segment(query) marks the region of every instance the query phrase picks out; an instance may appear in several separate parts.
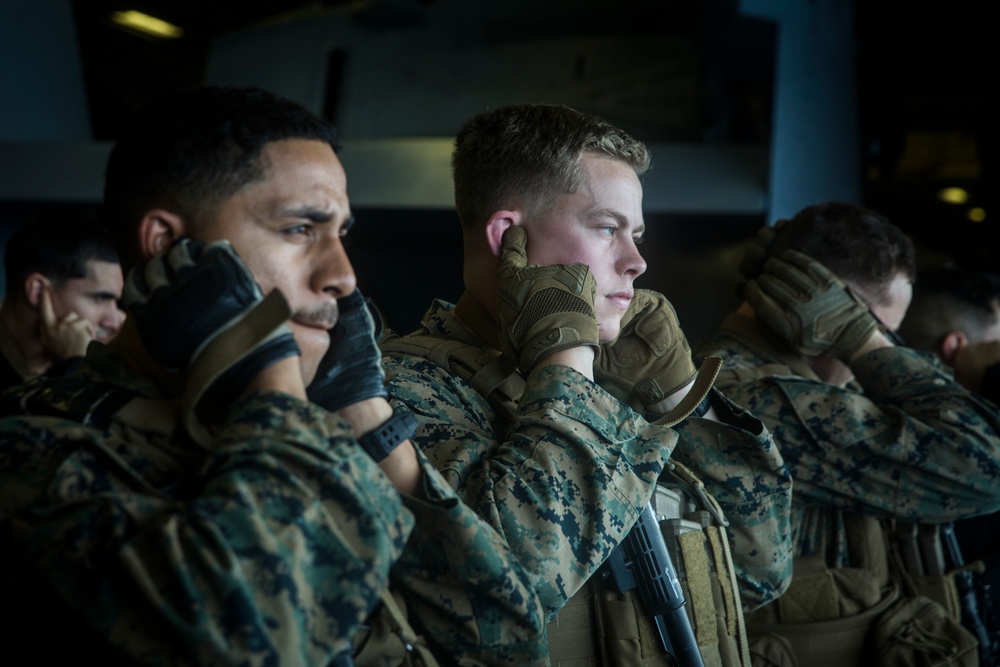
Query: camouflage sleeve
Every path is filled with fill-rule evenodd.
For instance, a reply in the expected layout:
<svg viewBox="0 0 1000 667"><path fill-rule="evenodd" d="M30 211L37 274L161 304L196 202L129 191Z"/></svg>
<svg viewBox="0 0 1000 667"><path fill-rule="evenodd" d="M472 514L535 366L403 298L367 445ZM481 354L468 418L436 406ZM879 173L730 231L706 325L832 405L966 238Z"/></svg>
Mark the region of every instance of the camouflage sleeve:
<svg viewBox="0 0 1000 667"><path fill-rule="evenodd" d="M350 639L377 603L414 522L390 483L348 435L346 422L339 430L326 424L326 412L284 394L254 394L240 401L234 416L200 469L191 470L187 479L153 485L158 471L129 464L130 450L123 443L72 423L42 418L10 418L0 440L0 487L11 488L0 500L0 518L16 526L16 545L24 562L31 563L57 595L132 664L328 664L335 655L350 649Z"/></svg>
<svg viewBox="0 0 1000 667"><path fill-rule="evenodd" d="M736 405L717 389L712 389L712 402L718 421L701 418L688 418L677 425L679 440L672 457L696 473L723 510L729 523L727 529L743 606L746 611L755 609L780 596L791 581L793 552L791 537L790 516L792 485L790 474L770 433L760 420Z"/></svg>
<svg viewBox="0 0 1000 667"><path fill-rule="evenodd" d="M404 552L393 571L393 580L402 584L413 619L434 643L448 648L460 664L528 666L549 664L545 616L531 582L498 533L457 497L455 492L417 449L424 472L424 499L402 496L416 519L416 526Z"/></svg>
<svg viewBox="0 0 1000 667"><path fill-rule="evenodd" d="M672 429L648 424L583 376L567 367L554 365L535 370L530 376L510 428L472 388L435 363L411 357L393 357L385 360L391 401L405 405L421 420L415 441L465 501L499 531L536 587L547 615L555 613L597 569L635 521L676 442L676 433Z"/></svg>
<svg viewBox="0 0 1000 667"><path fill-rule="evenodd" d="M863 393L853 386L841 387L793 375L745 378L726 392L769 425L795 480L795 494L802 502L908 521L941 522L1000 510L1000 413L994 405L970 393L919 352L899 347L875 350L851 365Z"/></svg>

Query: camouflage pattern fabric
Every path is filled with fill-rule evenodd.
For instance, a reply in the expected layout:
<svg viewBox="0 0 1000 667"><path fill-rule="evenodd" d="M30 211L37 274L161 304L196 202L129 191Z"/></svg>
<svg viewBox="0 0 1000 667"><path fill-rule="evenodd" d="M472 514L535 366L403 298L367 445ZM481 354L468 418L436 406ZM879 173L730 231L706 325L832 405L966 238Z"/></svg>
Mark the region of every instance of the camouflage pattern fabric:
<svg viewBox="0 0 1000 667"><path fill-rule="evenodd" d="M732 553L742 605L745 611L752 611L779 597L791 582L793 555L790 517L792 498L792 478L771 433L754 414L735 403L714 386L709 397L718 420L689 417L675 426L680 438L671 458L681 463L695 473L706 490L719 504L728 520L727 535Z"/></svg>
<svg viewBox="0 0 1000 667"><path fill-rule="evenodd" d="M426 500L402 497L354 440L348 423L314 405L277 392L253 393L237 401L210 454L179 433L176 402L162 395L109 350L93 345L81 374L137 393L139 397L117 412L107 431L48 416L8 416L0 421L0 550L6 565L17 564L15 586L23 597L4 592L5 608L19 612L34 606L65 625L28 618L35 643L18 652L10 625L5 624L7 651L37 657L62 645L126 664L176 665L326 665L346 651L389 583L405 597L411 621L445 659L461 664L546 665L545 619L528 580L495 532L455 498L454 492L424 459Z"/></svg>
<svg viewBox="0 0 1000 667"><path fill-rule="evenodd" d="M791 356L754 320L735 313L725 321L720 332L699 349L699 354L720 356L726 361L715 385L762 420L772 432L794 480L792 527L796 555L822 555L830 567L850 566L844 514L856 513L908 522L943 522L1000 510L1000 414L997 407L962 388L931 355L900 347L875 350L851 365L856 380L844 388L821 381L802 361Z"/></svg>
<svg viewBox="0 0 1000 667"><path fill-rule="evenodd" d="M585 583L632 526L672 452L685 452L685 459L704 465L709 493L719 491L727 512L732 511L733 557L748 559L739 579L752 608L783 592L792 573L788 530L789 476L765 428L733 405L736 423L703 428L693 423L683 431L652 424L575 370L557 364L538 369L526 377L526 386L512 424L460 378L434 362L417 357L383 351L391 402L407 406L421 422L414 440L463 498L499 531L534 580L547 614L553 615ZM477 339L454 315L454 306L437 299L426 315L419 333ZM498 349L498 343L480 339L484 349Z"/></svg>

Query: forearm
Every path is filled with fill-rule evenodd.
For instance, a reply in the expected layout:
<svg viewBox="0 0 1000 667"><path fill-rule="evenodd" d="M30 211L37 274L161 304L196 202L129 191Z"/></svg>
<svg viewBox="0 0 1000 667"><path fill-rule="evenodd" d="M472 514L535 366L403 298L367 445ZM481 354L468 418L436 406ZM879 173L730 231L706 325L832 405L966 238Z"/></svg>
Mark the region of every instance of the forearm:
<svg viewBox="0 0 1000 667"><path fill-rule="evenodd" d="M795 498L803 503L904 520L947 521L1000 508L1000 443L997 408L969 393L916 351L898 347L874 351L851 366L864 392L853 386L843 388L803 377L777 376L748 379L726 388L727 395L761 419L770 429L793 476Z"/></svg>
<svg viewBox="0 0 1000 667"><path fill-rule="evenodd" d="M389 478L400 493L419 496L422 492L421 482L422 476L415 449L408 438L394 449L377 464ZM394 413L386 398L376 397L351 404L340 410L339 415L352 425L355 438L359 438L382 426Z"/></svg>
<svg viewBox="0 0 1000 667"><path fill-rule="evenodd" d="M792 548L789 518L792 490L791 475L772 436L760 421L716 391L712 393L718 419L689 418L676 426L680 437L672 458L691 469L722 509L729 524L728 533L744 609L753 609L775 599L786 589L792 574Z"/></svg>
<svg viewBox="0 0 1000 667"><path fill-rule="evenodd" d="M554 353L541 360L535 368L539 369L554 364L570 367L583 375L589 380L594 381L594 370L595 348L588 346L579 346Z"/></svg>
<svg viewBox="0 0 1000 667"><path fill-rule="evenodd" d="M649 425L581 375L559 365L536 370L531 376L506 441L498 433L506 430L506 421L470 388L428 362L417 362L414 370L394 369L389 372L391 396L409 406L420 421L416 441L463 499L504 536L512 551L535 582L547 612L555 611L586 581L624 535L651 496L653 485L668 457L676 436L671 429Z"/></svg>
<svg viewBox="0 0 1000 667"><path fill-rule="evenodd" d="M281 663L326 664L334 654L349 647L351 637L376 603L413 524L386 480L363 455L339 444L341 437L326 431L311 406L280 395L268 395L265 400L248 399L243 414L220 435L215 453L184 495L135 486L135 473L106 456L98 442L81 442L73 455L64 458L50 483L66 495L49 500L65 510L25 515L25 530L18 546L56 588L63 600L129 656L155 652L196 663L243 664L249 655ZM89 486L92 479L111 480L97 489ZM96 590L92 583L96 575L105 583Z"/></svg>
<svg viewBox="0 0 1000 667"><path fill-rule="evenodd" d="M917 512L913 505L921 497L933 497L942 510L934 520L950 520L964 513L982 513L1000 506L1000 409L952 380L943 370L928 361L918 352L903 347L870 354L856 365L856 376L866 395L877 407L880 417L891 424L888 431L875 436L875 455L884 452L892 458L900 457L902 466L894 476L908 490L900 494L898 514ZM929 512L925 509L918 512L925 517Z"/></svg>
<svg viewBox="0 0 1000 667"><path fill-rule="evenodd" d="M400 583L409 607L431 640L448 649L457 662L490 665L548 665L548 650L545 635L546 618L530 577L523 571L501 536L464 503L459 502L454 492L428 461L420 456L424 470L424 499L404 497L405 504L415 515L416 528L393 572L394 581Z"/></svg>

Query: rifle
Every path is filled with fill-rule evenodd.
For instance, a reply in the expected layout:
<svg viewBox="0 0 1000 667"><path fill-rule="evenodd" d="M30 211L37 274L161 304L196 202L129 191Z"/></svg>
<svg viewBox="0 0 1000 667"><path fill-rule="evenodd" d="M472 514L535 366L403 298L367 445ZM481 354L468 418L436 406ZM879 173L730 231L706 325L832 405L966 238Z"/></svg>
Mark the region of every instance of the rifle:
<svg viewBox="0 0 1000 667"><path fill-rule="evenodd" d="M991 634L984 621L980 611L977 596L977 590L972 571L963 567L965 563L955 533L953 523L942 524L940 530L952 565L956 586L960 600L962 615L962 622L976 637L979 642L980 666L985 667L997 667L996 649Z"/></svg>
<svg viewBox="0 0 1000 667"><path fill-rule="evenodd" d="M652 506L647 504L636 523L626 537L612 552L607 561L606 577L610 576L617 590L622 593L635 589L647 613L651 615L660 637L663 647L676 661L680 667L704 667L704 663L688 617L684 608L686 601Z"/></svg>

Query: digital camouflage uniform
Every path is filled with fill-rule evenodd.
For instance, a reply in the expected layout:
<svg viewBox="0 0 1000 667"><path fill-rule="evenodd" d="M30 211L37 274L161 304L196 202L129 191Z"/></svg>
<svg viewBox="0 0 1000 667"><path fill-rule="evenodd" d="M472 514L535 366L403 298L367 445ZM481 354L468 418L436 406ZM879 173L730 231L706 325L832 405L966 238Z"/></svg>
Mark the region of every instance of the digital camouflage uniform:
<svg viewBox="0 0 1000 667"><path fill-rule="evenodd" d="M0 421L0 550L3 560L5 650L45 665L46 651L69 658L124 658L128 664L183 665L325 665L348 648L389 582L406 600L411 622L430 640L466 664L546 664L543 611L520 569L494 531L459 501L424 459L426 502L400 495L353 439L349 424L318 407L285 394L259 391L238 400L209 453L190 443L177 429L176 404L108 349L94 345L78 376L48 384L50 391L111 391L104 400L139 396L116 412L104 431L54 416L9 416ZM38 394L28 407L34 414L60 414L66 410L65 396Z"/></svg>
<svg viewBox="0 0 1000 667"><path fill-rule="evenodd" d="M844 515L854 513L909 522L940 523L1000 509L1000 414L995 406L959 386L930 355L901 347L879 349L856 360L851 367L856 379L845 388L823 382L800 360L785 353L757 321L735 313L726 319L720 332L700 349L699 354L721 356L725 363L715 384L764 422L771 431L794 478L792 528L796 555L821 555L829 567L845 567L851 564Z"/></svg>
<svg viewBox="0 0 1000 667"><path fill-rule="evenodd" d="M748 616L748 630L765 664L835 667L881 659L888 664L978 664L977 638L959 622L965 618L936 524L977 513L995 511L1000 498L1000 447L998 410L958 385L931 355L900 347L876 349L850 364L855 379L844 387L822 381L803 359L786 351L789 345L756 320L735 312L724 321L721 331L698 351L725 359L716 384L763 420L772 431L793 476L792 530L795 550L795 578L781 598Z"/></svg>
<svg viewBox="0 0 1000 667"><path fill-rule="evenodd" d="M512 424L508 422L469 384L435 362L382 349L391 402L407 406L421 422L414 440L466 502L498 529L535 582L547 614L554 615L591 576L633 525L641 509L648 501L672 451L697 473L728 514L733 556L745 566L738 570L743 604L753 608L781 593L791 575L788 527L789 478L769 434L758 421L733 406L735 425L713 424L703 431L693 424L676 429L650 423L575 370L554 364L530 372ZM444 338L477 339L484 350L497 350L496 325L468 293L460 301L468 328L456 317L453 306L437 299L423 319L423 332Z"/></svg>

